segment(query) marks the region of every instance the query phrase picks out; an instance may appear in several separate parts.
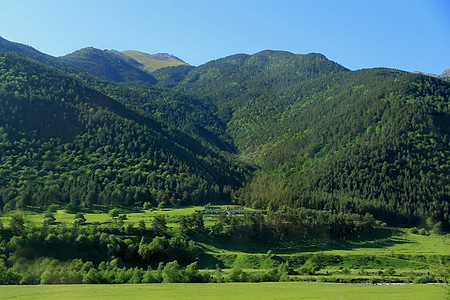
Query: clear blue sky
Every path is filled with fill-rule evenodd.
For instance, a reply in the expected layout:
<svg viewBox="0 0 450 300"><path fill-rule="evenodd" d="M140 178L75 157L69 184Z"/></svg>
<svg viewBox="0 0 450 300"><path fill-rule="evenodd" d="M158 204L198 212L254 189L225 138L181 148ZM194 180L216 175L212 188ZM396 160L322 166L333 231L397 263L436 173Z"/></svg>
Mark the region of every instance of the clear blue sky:
<svg viewBox="0 0 450 300"><path fill-rule="evenodd" d="M284 50L299 54L318 52L351 69L378 67L388 67L412 71L417 70L438 74L450 66L450 0L444 0L300 0L260 0L256 1L236 0L128 0L124 1L110 0L0 0L0 36L12 41L28 44L41 51L54 56L64 55L84 47L91 46L102 49L135 50L150 53L169 52L191 64L198 65L211 60L238 53L252 54L265 49Z"/></svg>

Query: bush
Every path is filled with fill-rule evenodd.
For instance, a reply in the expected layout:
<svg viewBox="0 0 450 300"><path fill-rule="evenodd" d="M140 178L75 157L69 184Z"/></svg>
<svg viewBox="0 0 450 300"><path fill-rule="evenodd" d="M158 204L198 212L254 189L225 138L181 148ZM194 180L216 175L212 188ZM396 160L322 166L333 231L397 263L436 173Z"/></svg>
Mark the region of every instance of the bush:
<svg viewBox="0 0 450 300"><path fill-rule="evenodd" d="M180 267L177 261L174 261L167 263L162 272L163 283L179 283L184 282L184 273L182 269Z"/></svg>
<svg viewBox="0 0 450 300"><path fill-rule="evenodd" d="M426 276L421 276L414 278L413 281L414 284L425 284L429 282L429 278Z"/></svg>
<svg viewBox="0 0 450 300"><path fill-rule="evenodd" d="M234 282L244 282L248 281L248 274L245 272L240 268L236 266L234 266L230 272L228 276L229 281Z"/></svg>
<svg viewBox="0 0 450 300"><path fill-rule="evenodd" d="M50 205L47 209L46 212L49 213L53 214L57 212L58 206L55 204Z"/></svg>
<svg viewBox="0 0 450 300"><path fill-rule="evenodd" d="M163 209L167 208L167 206L166 202L163 202L159 203L159 204L157 208L159 209Z"/></svg>
<svg viewBox="0 0 450 300"><path fill-rule="evenodd" d="M421 235L428 236L429 234L429 232L424 228L420 228L422 229L419 229L418 233Z"/></svg>
<svg viewBox="0 0 450 300"><path fill-rule="evenodd" d="M72 214L76 213L79 209L79 208L76 204L72 203L68 203L65 207L66 214L67 213Z"/></svg>

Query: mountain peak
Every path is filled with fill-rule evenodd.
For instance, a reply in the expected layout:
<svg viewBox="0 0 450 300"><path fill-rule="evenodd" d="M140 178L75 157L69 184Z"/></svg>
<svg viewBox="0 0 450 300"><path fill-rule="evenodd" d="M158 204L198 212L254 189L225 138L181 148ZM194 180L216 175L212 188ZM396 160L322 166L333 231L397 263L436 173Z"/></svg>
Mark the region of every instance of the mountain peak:
<svg viewBox="0 0 450 300"><path fill-rule="evenodd" d="M440 74L428 73L424 73L419 71L415 71L412 73L417 74L418 74L430 76L434 77L443 78L450 77L450 68L449 68L445 70Z"/></svg>
<svg viewBox="0 0 450 300"><path fill-rule="evenodd" d="M127 50L120 52L124 55L129 57L133 59L142 65L142 70L150 73L156 70L161 68L182 65L190 65L185 62L179 58L171 54L165 53L149 54L134 50Z"/></svg>
<svg viewBox="0 0 450 300"><path fill-rule="evenodd" d="M137 62L126 57L119 52L112 50L102 50L91 47L86 47L65 56L60 57L63 61L76 67L90 74L106 80L118 83L123 82L152 84L156 83L156 79L154 77L140 69L140 64Z"/></svg>
<svg viewBox="0 0 450 300"><path fill-rule="evenodd" d="M450 68L449 68L445 70L438 76L441 77L449 77L450 75Z"/></svg>

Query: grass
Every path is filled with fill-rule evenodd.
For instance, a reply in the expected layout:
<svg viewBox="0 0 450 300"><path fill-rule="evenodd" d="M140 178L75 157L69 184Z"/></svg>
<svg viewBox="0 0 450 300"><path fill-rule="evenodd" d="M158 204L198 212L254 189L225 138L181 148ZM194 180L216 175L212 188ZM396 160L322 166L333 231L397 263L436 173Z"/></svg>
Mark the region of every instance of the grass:
<svg viewBox="0 0 450 300"><path fill-rule="evenodd" d="M275 242L268 241L260 242L224 239L222 240L207 238L201 241L209 253L235 254L244 253L263 254L270 250L279 255L289 255L301 253L318 253L330 255L365 255L386 256L409 255L450 255L450 234L439 235L433 234L426 236L412 234L408 228L378 228L374 233L363 238L353 238L345 240L335 240L323 238L318 238L308 237L304 239L290 240Z"/></svg>
<svg viewBox="0 0 450 300"><path fill-rule="evenodd" d="M122 53L134 59L138 62L143 65L143 70L150 73L160 68L182 65L188 65L188 64L177 59L171 57L167 57L158 55L152 55L144 53L137 51L127 50L129 51L123 51Z"/></svg>
<svg viewBox="0 0 450 300"><path fill-rule="evenodd" d="M310 237L304 239L273 241L264 239L257 241L238 238L214 238L207 234L197 235L193 237L203 248L206 254L200 260L198 265L202 268L213 268L217 263L223 268L231 268L236 265L242 268L265 269L269 267L264 259L266 252L270 250L283 260L289 260L292 267L296 270L300 268L308 258L315 254L323 256L326 261L323 265L331 268L326 275L340 274L340 268L345 266L351 270L353 277L358 276L359 268L374 269L370 274L374 274L378 271L391 267L404 274L422 274L427 271L434 273L433 268L439 268L441 256L445 264L450 258L450 234L440 235L432 234L427 236L414 234L407 228L380 227L371 234L362 236L355 235L345 240L336 240L320 237L316 238ZM178 227L180 218L185 215L191 215L196 210L202 210L201 205L174 209L135 210L125 209L120 212L128 215L124 225L132 224L136 227L139 221L144 221L147 227L151 227L151 222L155 215L164 214L168 222L168 226L172 228ZM0 215L0 219L5 227L9 226L9 219L12 214L23 214L27 224L40 226L44 213L38 210L8 212ZM107 226L113 220L108 215L108 208L97 207L91 211L84 212L88 225L96 222ZM58 224L52 226L66 225L70 227L75 215L59 209L55 215ZM205 226L210 227L215 221L218 216L204 216ZM324 275L327 270L323 269L317 275Z"/></svg>
<svg viewBox="0 0 450 300"><path fill-rule="evenodd" d="M15 286L0 286L0 294L2 299L53 299L57 297L65 299L194 299L290 299L405 299L411 300L418 299L445 299L447 291L443 288L433 285L393 285L389 286L365 285L351 285L322 283L286 282L288 283L241 283L219 284L151 284L129 285L91 285Z"/></svg>
<svg viewBox="0 0 450 300"><path fill-rule="evenodd" d="M263 238L258 241L250 240L244 237L222 238L211 237L207 232L191 237L204 249L205 253L197 263L201 269L213 269L217 265L226 270L236 266L251 272L277 266L279 262L289 261L290 267L302 275L296 275L299 279L308 281L312 279L317 281L338 282L332 278L355 279L363 278L368 279L386 280L389 268L393 268L395 273L391 280L410 282L415 278L429 274L435 274L437 280L441 280L438 274L442 265L447 265L450 260L450 234L443 235L431 234L426 236L414 234L407 228L380 227L372 233L362 236L355 235L344 240L328 239L324 237L311 237L294 240L290 239L274 241ZM180 218L186 215L191 215L196 210L203 210L202 206L194 206L175 209L166 209L142 210L124 209L120 212L128 215L124 225L132 224L136 227L139 221L144 221L147 227L151 227L151 222L154 217L161 214L165 215L168 222L168 226L172 228L178 227ZM36 210L25 210L8 212L1 214L0 219L5 227L9 226L10 216L16 214L22 214L29 225L40 226L44 215L44 211ZM108 225L112 220L108 213L108 209L103 207L97 207L92 210L82 212L87 220L87 225L94 223ZM75 215L67 213L63 210L58 210L55 214L57 224L50 226L71 225ZM305 262L313 257L320 266L320 270L310 276L302 270ZM214 223L219 216L205 215L204 222L207 228ZM274 259L268 259L266 254L269 249L275 254Z"/></svg>
<svg viewBox="0 0 450 300"><path fill-rule="evenodd" d="M203 206L192 206L187 208L171 209L139 210L129 210L125 209L121 211L121 214L126 214L127 218L125 224L131 223L136 224L142 219L149 227L154 216L162 214L168 216L169 221L169 225L174 225L170 220L177 220L184 215L191 215L196 210L202 210ZM0 221L2 221L4 226L9 226L9 220L12 215L18 214L23 215L26 223L31 225L38 226L42 224L44 213L38 210L15 210L0 215ZM112 221L107 209L98 208L94 210L83 213L88 223L108 223ZM57 224L63 224L67 226L71 225L75 215L67 213L63 210L59 210L54 214Z"/></svg>
<svg viewBox="0 0 450 300"><path fill-rule="evenodd" d="M385 227L377 229L373 234L361 236L354 236L343 241L328 239L322 237L315 239L310 237L303 239L273 242L269 241L260 242L236 240L223 240L206 237L199 240L209 254L237 254L241 253L264 254L270 250L279 255L289 255L303 253L321 253L329 255L374 255L379 256L412 255L450 255L450 234L440 235L433 234L426 236L411 233L409 229ZM131 224L135 226L142 220L149 228L154 215L165 214L169 227L178 227L178 222L183 215L190 215L197 210L202 210L203 206L191 206L182 208L172 209L136 210L124 209L121 213L128 215L124 225ZM14 214L22 214L27 224L37 226L41 225L44 213L38 210L9 211L0 215L0 220L5 227L9 226L10 216ZM113 220L108 215L108 209L101 207L83 213L89 223L109 223ZM63 210L58 210L55 216L57 225L62 224L70 227L75 215L67 213ZM205 227L211 226L218 216L204 216Z"/></svg>

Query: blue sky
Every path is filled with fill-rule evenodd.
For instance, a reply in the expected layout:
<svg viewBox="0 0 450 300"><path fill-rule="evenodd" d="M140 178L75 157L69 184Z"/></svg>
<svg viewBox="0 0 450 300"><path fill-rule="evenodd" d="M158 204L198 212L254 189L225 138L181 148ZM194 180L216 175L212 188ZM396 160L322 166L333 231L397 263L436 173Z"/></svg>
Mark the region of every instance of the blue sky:
<svg viewBox="0 0 450 300"><path fill-rule="evenodd" d="M169 52L194 65L199 65L211 60L238 53L252 54L265 49L284 50L299 54L318 52L351 69L378 67L388 67L411 71L417 70L438 74L450 66L450 0L339 0L331 1L311 0L307 1L265 0L254 1L236 0L146 0L109 1L91 0L0 0L0 36L12 41L27 44L43 52L56 56L64 55L84 47L91 46L102 49L135 50L150 53Z"/></svg>

